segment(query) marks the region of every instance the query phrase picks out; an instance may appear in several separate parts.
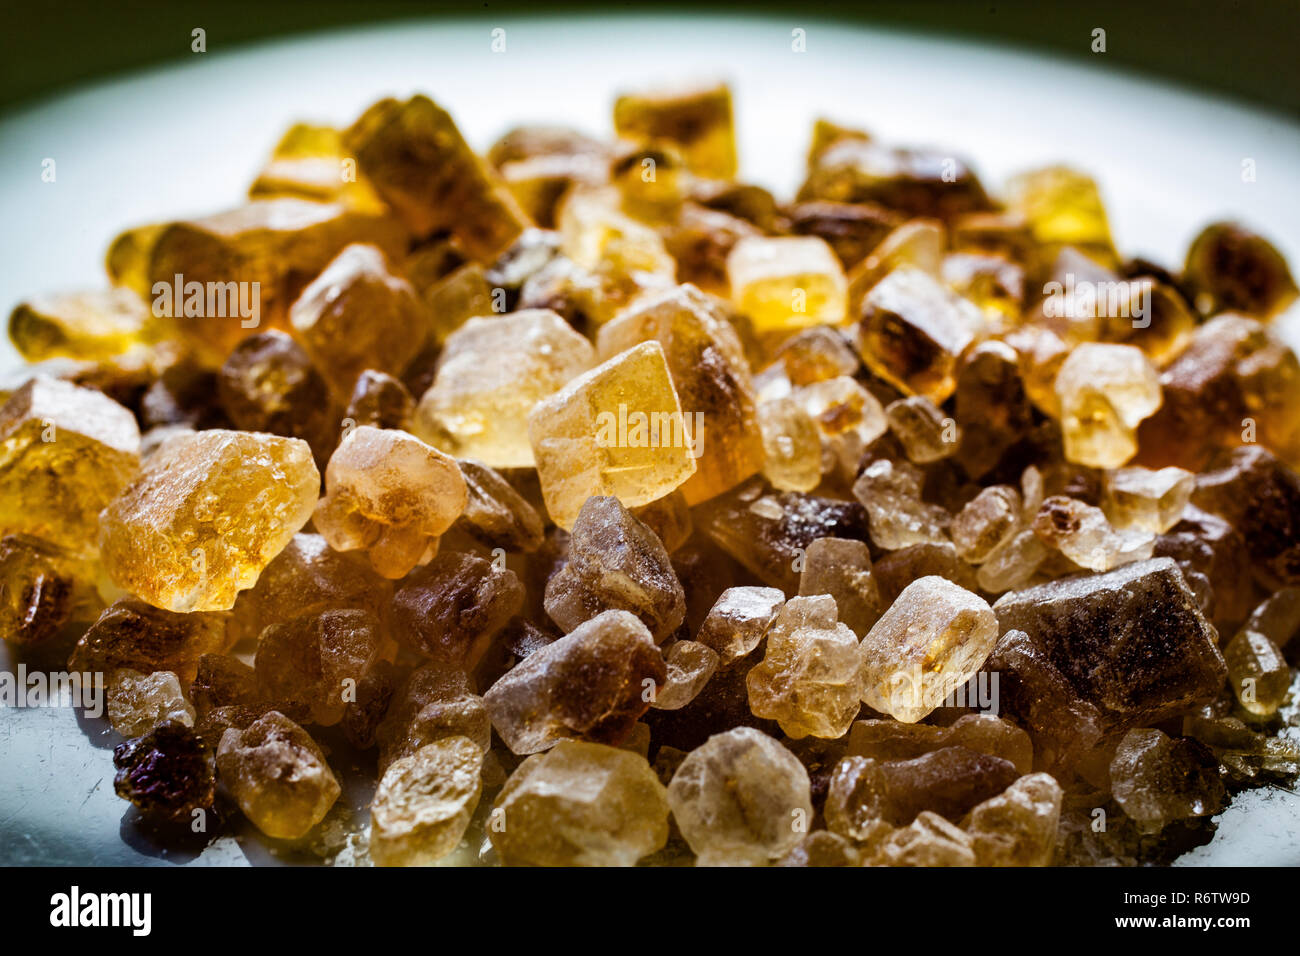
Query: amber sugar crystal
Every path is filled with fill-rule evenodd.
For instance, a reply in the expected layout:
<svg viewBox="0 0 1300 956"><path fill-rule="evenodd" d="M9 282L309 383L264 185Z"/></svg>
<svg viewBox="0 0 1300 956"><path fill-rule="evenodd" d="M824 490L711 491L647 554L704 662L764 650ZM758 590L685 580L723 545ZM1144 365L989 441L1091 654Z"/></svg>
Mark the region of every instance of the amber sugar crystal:
<svg viewBox="0 0 1300 956"><path fill-rule="evenodd" d="M1293 665L1300 650L1300 362L1288 344L1298 287L1278 244L1239 221L1206 224L1178 263L1162 265L1117 249L1105 183L1064 163L1021 173L996 192L949 150L893 144L860 127L816 120L798 194L781 196L742 177L731 88L719 83L623 92L612 106L614 140L504 114L474 120L508 129L482 154L430 97L380 100L345 127L292 124L228 212L127 227L107 249L105 286L27 293L10 315L9 338L31 367L0 381L0 635L27 666L103 678L105 724L84 721L84 732L113 734L114 789L161 854L199 818L209 841L258 830L284 858L383 866L1012 866L1161 864L1255 822L1247 788L1295 789L1300 771Z"/></svg>

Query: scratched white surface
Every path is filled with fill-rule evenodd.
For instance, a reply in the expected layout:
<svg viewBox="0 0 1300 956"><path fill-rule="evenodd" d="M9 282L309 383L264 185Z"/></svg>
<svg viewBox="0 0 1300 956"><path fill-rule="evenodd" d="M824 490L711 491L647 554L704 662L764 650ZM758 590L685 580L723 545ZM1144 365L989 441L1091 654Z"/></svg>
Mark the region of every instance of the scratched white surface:
<svg viewBox="0 0 1300 956"><path fill-rule="evenodd" d="M217 45L184 63L74 92L0 119L0 309L36 292L99 285L106 243L125 225L209 212L235 205L281 130L296 118L344 124L378 96L426 90L450 108L469 140L480 148L517 122L559 122L606 135L612 98L619 89L686 76L728 78L735 89L743 176L787 194L796 186L811 120L820 113L900 142L948 146L966 156L992 187L1020 169L1064 159L1094 173L1102 183L1119 247L1175 265L1199 227L1213 218L1238 217L1270 236L1293 262L1300 261L1300 129L1293 121L1113 71L1103 55L1078 65L1011 50L800 20L606 18L595 20L489 18L449 22L415 22L223 51ZM109 743L87 738L68 711L0 711L0 861L22 859L70 863L189 862L134 843L112 787ZM1243 798L1223 815L1219 836L1184 862L1239 864L1300 861L1300 799L1278 790ZM224 837L196 859L204 863L266 858L247 843ZM490 52L490 30L506 28L506 53ZM807 53L790 51L793 27L807 30ZM56 159L57 180L41 182L43 159ZM1242 182L1241 165L1253 158L1258 180ZM0 370L16 360L6 341Z"/></svg>

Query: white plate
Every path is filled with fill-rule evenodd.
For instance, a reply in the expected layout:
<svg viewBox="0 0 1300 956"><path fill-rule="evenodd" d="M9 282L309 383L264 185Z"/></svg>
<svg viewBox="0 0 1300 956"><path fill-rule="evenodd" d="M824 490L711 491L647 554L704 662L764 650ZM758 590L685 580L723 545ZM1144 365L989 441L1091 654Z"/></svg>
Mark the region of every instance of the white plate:
<svg viewBox="0 0 1300 956"><path fill-rule="evenodd" d="M812 119L818 114L865 127L887 140L949 148L970 159L990 188L1023 168L1064 160L1094 174L1101 183L1120 250L1176 266L1200 226L1216 218L1237 218L1269 236L1292 262L1300 263L1300 128L1286 118L1128 75L1099 54L1086 64L1066 63L1018 51L795 18L755 19L608 17L597 19L490 18L390 25L224 51L217 37L187 62L61 96L0 120L0 305L7 309L31 293L102 285L102 253L124 226L210 212L236 205L281 131L297 118L344 124L379 96L427 91L451 110L469 141L482 148L515 123L557 122L608 135L612 100L617 90L684 78L726 77L735 91L743 176L788 195L798 183ZM0 834L21 835L26 858L75 863L82 846L101 862L151 859L102 828L126 807L112 795L110 756L69 731L71 721L23 720L0 711ZM1221 836L1186 862L1300 863L1300 799L1270 790L1241 800L1226 813ZM63 732L48 745L14 738L47 726ZM494 29L505 29L505 53L492 53ZM42 161L55 159L55 182L42 182ZM791 49L795 29L805 31L806 53ZM1242 179L1245 161L1254 161L1255 182ZM6 342L0 369L17 361ZM36 834L24 821L48 823Z"/></svg>

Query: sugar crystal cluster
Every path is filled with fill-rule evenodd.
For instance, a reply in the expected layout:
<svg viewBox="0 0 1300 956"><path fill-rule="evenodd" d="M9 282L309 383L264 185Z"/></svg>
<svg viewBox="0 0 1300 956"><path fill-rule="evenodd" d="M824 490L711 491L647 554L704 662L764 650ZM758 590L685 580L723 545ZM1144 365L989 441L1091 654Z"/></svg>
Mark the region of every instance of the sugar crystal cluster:
<svg viewBox="0 0 1300 956"><path fill-rule="evenodd" d="M425 95L378 101L345 129L295 123L274 146L247 192L223 213L127 227L107 249L105 287L34 295L12 310L9 337L31 367L0 385L0 633L29 671L70 669L104 689L104 724L87 714L86 732L113 734L113 789L154 832L261 833L277 853L328 852L376 865L1023 866L1162 863L1213 836L1221 811L1247 787L1294 789L1300 770L1293 691L1300 604L1300 362L1286 342L1298 287L1279 248L1245 223L1209 223L1170 269L1121 252L1101 183L1064 164L1021 172L997 194L958 156L880 141L865 130L817 120L798 194L781 198L741 177L731 89L713 84L621 93L613 107L614 142L556 126L516 126L479 154L447 111Z"/></svg>

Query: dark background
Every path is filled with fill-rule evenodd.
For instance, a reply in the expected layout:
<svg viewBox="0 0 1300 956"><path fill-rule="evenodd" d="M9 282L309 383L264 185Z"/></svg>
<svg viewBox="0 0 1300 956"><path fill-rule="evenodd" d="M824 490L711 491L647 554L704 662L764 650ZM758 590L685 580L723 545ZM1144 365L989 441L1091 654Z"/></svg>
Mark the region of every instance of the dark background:
<svg viewBox="0 0 1300 956"><path fill-rule="evenodd" d="M1089 58L1092 28L1107 29L1107 58L1114 64L1193 87L1219 91L1238 99L1300 117L1300 3L1295 0L1104 0L1060 5L1049 0L884 0L877 2L780 3L757 0L741 3L654 4L641 0L618 3L566 2L407 0L318 0L314 2L149 0L82 2L13 0L0 15L0 109L11 108L90 80L190 56L190 30L204 27L210 53L232 45L314 30L424 16L482 14L503 16L578 13L698 13L728 11L786 16L797 26L799 19L841 19L850 22L945 33L1033 48L1068 58Z"/></svg>

